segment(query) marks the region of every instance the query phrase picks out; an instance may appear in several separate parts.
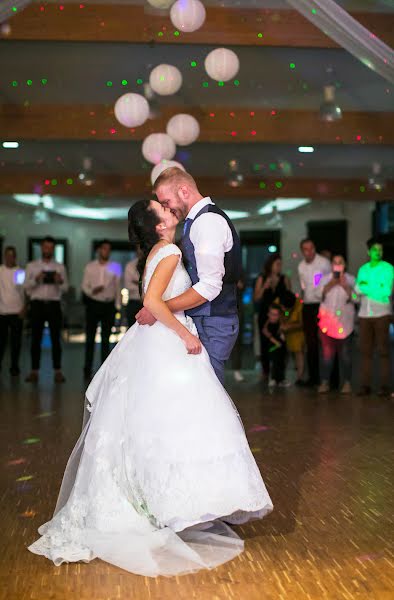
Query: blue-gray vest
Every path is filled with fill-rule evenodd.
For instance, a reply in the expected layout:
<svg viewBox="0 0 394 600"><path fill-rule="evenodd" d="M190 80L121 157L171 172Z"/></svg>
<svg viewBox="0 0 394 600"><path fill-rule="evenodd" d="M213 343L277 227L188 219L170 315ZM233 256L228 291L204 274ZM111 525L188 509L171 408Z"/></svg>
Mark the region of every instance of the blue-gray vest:
<svg viewBox="0 0 394 600"><path fill-rule="evenodd" d="M185 265L194 286L199 281L194 250L194 246L190 239L190 230L194 222L203 214L210 212L221 215L227 222L231 230L233 238L233 246L229 252L225 253L224 260L225 274L223 278L223 285L221 293L211 302L207 302L197 307L187 310L186 313L191 316L221 316L237 314L237 283L241 277L242 266L241 257L241 246L239 237L231 221L225 213L215 205L209 203L197 214L194 220L186 221L184 233L181 243L181 246Z"/></svg>

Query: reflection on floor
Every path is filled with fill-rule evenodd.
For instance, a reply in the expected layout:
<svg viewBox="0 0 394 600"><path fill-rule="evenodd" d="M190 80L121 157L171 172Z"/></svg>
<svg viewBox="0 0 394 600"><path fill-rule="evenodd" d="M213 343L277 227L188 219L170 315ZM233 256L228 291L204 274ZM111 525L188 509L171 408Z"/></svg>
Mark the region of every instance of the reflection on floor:
<svg viewBox="0 0 394 600"><path fill-rule="evenodd" d="M156 580L135 576L97 560L90 564L70 564L57 568L43 558L30 554L25 547L36 538L36 528L51 517L65 464L80 431L84 388L82 377L82 346L75 344L66 346L64 358L66 384L55 386L49 366L49 356L45 355L43 374L38 386L10 379L5 368L0 382L1 464L1 490L2 556L0 597L9 600L41 600L58 599L103 600L187 599L214 600L229 598L240 600L365 599L385 600L393 597L393 464L392 405L388 399L330 396L318 397L314 391L290 388L269 393L262 388L256 373L250 372L246 382L238 385L230 383L230 392L241 413L251 446L275 505L274 512L264 520L237 529L246 542L246 551L237 559L215 570L177 578ZM24 373L29 367L25 356Z"/></svg>

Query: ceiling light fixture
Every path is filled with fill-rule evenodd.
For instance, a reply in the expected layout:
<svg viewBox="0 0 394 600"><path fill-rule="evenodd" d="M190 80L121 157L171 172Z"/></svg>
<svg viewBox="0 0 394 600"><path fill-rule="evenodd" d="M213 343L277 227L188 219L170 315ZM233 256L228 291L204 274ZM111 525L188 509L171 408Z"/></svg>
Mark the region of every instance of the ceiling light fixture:
<svg viewBox="0 0 394 600"><path fill-rule="evenodd" d="M313 153L314 151L314 147L310 146L301 146L297 148L300 153Z"/></svg>
<svg viewBox="0 0 394 600"><path fill-rule="evenodd" d="M324 98L323 103L321 104L319 113L320 115L320 119L325 122L334 122L340 120L342 117L342 111L340 107L336 104L335 97L335 86L331 85L326 85L323 90Z"/></svg>
<svg viewBox="0 0 394 600"><path fill-rule="evenodd" d="M371 190L381 192L386 186L386 182L382 174L382 167L380 163L375 162L372 166L372 174L368 180L368 185Z"/></svg>
<svg viewBox="0 0 394 600"><path fill-rule="evenodd" d="M15 141L4 141L2 144L3 148L8 149L15 149L19 148L19 143Z"/></svg>

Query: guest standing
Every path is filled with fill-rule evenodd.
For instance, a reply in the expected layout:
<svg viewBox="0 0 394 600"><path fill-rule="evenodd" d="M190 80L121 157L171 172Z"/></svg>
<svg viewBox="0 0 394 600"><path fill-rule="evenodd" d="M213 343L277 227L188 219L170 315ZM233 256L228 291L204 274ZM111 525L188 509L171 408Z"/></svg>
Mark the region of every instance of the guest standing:
<svg viewBox="0 0 394 600"><path fill-rule="evenodd" d="M358 298L354 291L355 277L346 272L346 265L344 257L340 255L335 255L332 260L332 272L321 279L319 287L322 301L319 311L319 323L321 347L321 384L318 389L318 393L327 393L330 389L329 382L333 367L335 356L338 356L339 369L342 381L341 394L348 394L352 392L351 384L352 368L352 345L355 317L355 311L354 300Z"/></svg>
<svg viewBox="0 0 394 600"><path fill-rule="evenodd" d="M279 305L274 304L269 307L267 318L262 330L262 348L268 356L270 370L268 387L274 387L277 385L280 387L288 387L289 383L285 379L286 357L287 353L285 337L281 321L282 312Z"/></svg>
<svg viewBox="0 0 394 600"><path fill-rule="evenodd" d="M135 322L135 315L141 310L142 306L139 283L140 277L137 269L138 257L127 263L124 274L124 287L128 290L129 298L126 310L128 325L130 328Z"/></svg>
<svg viewBox="0 0 394 600"><path fill-rule="evenodd" d="M306 384L311 386L318 385L320 381L319 372L319 349L318 326L318 315L321 297L318 287L323 276L331 273L331 266L329 261L324 257L316 253L316 248L314 242L308 238L301 241L300 246L304 259L298 266L298 271L303 300L303 324L307 350L308 378Z"/></svg>
<svg viewBox="0 0 394 600"><path fill-rule="evenodd" d="M4 264L0 266L0 371L3 358L6 350L8 338L10 339L10 349L11 361L10 372L11 376L16 376L20 375L19 360L21 347L23 326L23 321L25 313L25 302L23 285L25 275L24 271L17 266L16 257L16 249L12 246L7 246L4 252Z"/></svg>
<svg viewBox="0 0 394 600"><path fill-rule="evenodd" d="M303 378L304 374L304 359L305 339L303 331L302 308L302 304L295 294L289 290L281 297L281 304L283 312L282 325L282 329L285 334L286 344L288 353L293 355L295 363L297 375L295 385L304 386Z"/></svg>
<svg viewBox="0 0 394 600"><path fill-rule="evenodd" d="M85 355L84 374L87 379L91 379L93 364L95 341L97 326L101 323L101 363L105 361L110 352L110 336L115 317L116 307L120 307L120 277L114 265L110 263L111 243L104 239L97 248L97 259L88 263L85 268L82 284L82 290L85 296L86 312L86 336Z"/></svg>
<svg viewBox="0 0 394 600"><path fill-rule="evenodd" d="M393 291L394 270L391 264L383 260L383 247L378 239L372 238L367 242L369 261L362 266L357 273L356 290L362 299L359 313L360 327L361 369L362 384L359 395L367 395L371 393L372 360L375 347L380 361L380 386L379 396L390 396L390 352L389 329L392 312L391 300Z"/></svg>
<svg viewBox="0 0 394 600"><path fill-rule="evenodd" d="M50 333L52 349L52 358L55 382L61 383L65 381L61 368L61 334L62 320L61 297L63 293L67 291L68 287L67 275L64 265L54 260L55 241L53 237L47 236L41 241L41 259L28 263L26 269L25 290L30 299L32 336L31 351L32 370L25 380L29 382L37 382L40 365L42 338L45 322L48 322Z"/></svg>
<svg viewBox="0 0 394 600"><path fill-rule="evenodd" d="M282 273L282 261L280 255L276 254L270 257L265 263L262 274L256 280L254 291L254 302L259 306L258 321L260 336L263 336L262 331L267 319L269 309L272 304L280 302L280 299L285 292L290 289L290 281L288 277ZM268 380L270 359L265 341L261 337L261 357L263 376L263 380Z"/></svg>

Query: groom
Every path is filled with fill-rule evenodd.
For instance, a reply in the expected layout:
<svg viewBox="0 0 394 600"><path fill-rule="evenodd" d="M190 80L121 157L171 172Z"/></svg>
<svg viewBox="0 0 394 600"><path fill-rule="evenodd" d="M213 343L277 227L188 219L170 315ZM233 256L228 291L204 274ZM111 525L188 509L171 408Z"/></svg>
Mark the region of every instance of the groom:
<svg viewBox="0 0 394 600"><path fill-rule="evenodd" d="M232 223L225 213L216 206L209 197L203 197L198 190L196 183L192 176L176 167L167 168L154 183L154 192L162 205L170 209L180 221L184 221L183 235L181 245L184 262L192 282L193 287L174 299L167 301L167 305L173 313L183 311L193 318L201 341L207 350L212 365L220 382L224 384L224 365L230 355L237 338L239 330L237 303L237 283L241 276L241 250L239 238ZM155 323L154 317L144 307L137 316L137 321L142 325Z"/></svg>

